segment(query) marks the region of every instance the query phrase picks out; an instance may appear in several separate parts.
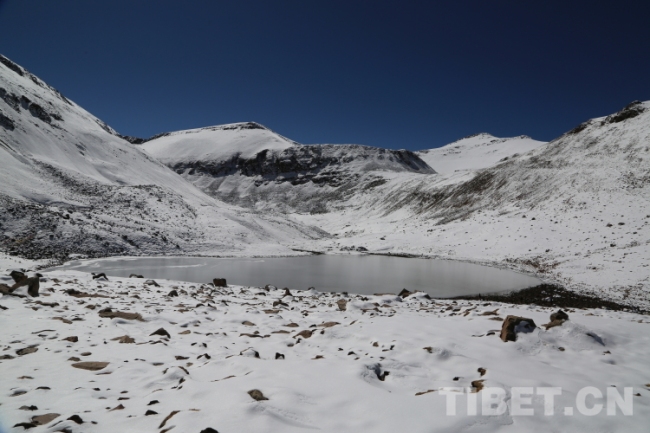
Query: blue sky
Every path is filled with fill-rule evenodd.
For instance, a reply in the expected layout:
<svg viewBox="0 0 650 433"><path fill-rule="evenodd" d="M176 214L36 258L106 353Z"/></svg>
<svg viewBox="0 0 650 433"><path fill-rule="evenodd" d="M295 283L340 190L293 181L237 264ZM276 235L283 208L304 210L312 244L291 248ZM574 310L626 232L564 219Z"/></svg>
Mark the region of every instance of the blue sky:
<svg viewBox="0 0 650 433"><path fill-rule="evenodd" d="M356 143L413 150L436 147L473 133L488 132L498 136L528 135L541 140L553 139L586 119L615 112L633 100L650 100L650 2L646 1L407 1L212 1L124 0L98 1L0 0L0 52L31 71L125 135L147 137L160 132L242 121L256 121L301 143Z"/></svg>

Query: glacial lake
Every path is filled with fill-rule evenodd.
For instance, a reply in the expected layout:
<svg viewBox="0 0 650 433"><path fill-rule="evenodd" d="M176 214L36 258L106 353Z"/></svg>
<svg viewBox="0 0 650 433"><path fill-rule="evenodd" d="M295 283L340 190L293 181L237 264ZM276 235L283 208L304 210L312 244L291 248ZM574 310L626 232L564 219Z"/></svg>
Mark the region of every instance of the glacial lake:
<svg viewBox="0 0 650 433"><path fill-rule="evenodd" d="M513 271L457 261L366 255L316 255L278 258L137 257L133 258L115 258L75 261L48 270L73 270L98 273L104 272L108 277L127 277L131 274L142 274L145 278L175 280L199 283L210 283L215 278L226 278L228 284L262 287L268 284L281 288L304 290L312 287L321 292L345 292L363 294L386 293L398 293L404 288L413 291L420 290L438 298L483 294L522 289L542 283L538 278Z"/></svg>

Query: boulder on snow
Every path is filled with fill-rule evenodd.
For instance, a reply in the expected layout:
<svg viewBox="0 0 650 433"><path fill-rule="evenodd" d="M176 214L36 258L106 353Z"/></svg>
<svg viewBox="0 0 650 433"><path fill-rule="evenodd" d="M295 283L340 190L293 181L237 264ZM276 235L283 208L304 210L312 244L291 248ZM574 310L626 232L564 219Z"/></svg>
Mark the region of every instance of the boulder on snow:
<svg viewBox="0 0 650 433"><path fill-rule="evenodd" d="M28 287L28 294L33 297L39 297L39 292L40 284L38 276L30 278L25 278L19 281L15 284L9 289L10 293L21 287L26 286Z"/></svg>
<svg viewBox="0 0 650 433"><path fill-rule="evenodd" d="M347 301L343 299L341 299L336 302L336 303L340 311L345 311L347 306Z"/></svg>
<svg viewBox="0 0 650 433"><path fill-rule="evenodd" d="M99 316L103 318L118 318L126 320L132 320L145 321L139 313L131 313L125 312L113 311L109 308L99 311Z"/></svg>
<svg viewBox="0 0 650 433"><path fill-rule="evenodd" d="M83 369L91 371L96 371L104 369L108 364L109 366L109 362L99 362L89 361L87 362L79 362L72 364L72 367L80 369Z"/></svg>
<svg viewBox="0 0 650 433"><path fill-rule="evenodd" d="M254 389L249 391L248 392L248 393L254 400L259 401L268 400L268 398L264 396L262 392L260 390Z"/></svg>
<svg viewBox="0 0 650 433"><path fill-rule="evenodd" d="M225 278L214 278L213 281L213 285L216 287L227 287L227 283Z"/></svg>
<svg viewBox="0 0 650 433"><path fill-rule="evenodd" d="M101 279L107 281L108 281L108 279L105 273L101 273L97 274L93 273L92 279L94 280L97 279Z"/></svg>
<svg viewBox="0 0 650 433"><path fill-rule="evenodd" d="M404 288L398 295L399 297L404 298L405 298L412 294L413 293Z"/></svg>
<svg viewBox="0 0 650 433"><path fill-rule="evenodd" d="M556 312L551 314L550 317L550 322L544 325L545 329L547 330L551 328L556 326L560 326L567 320L569 319L568 314L561 310L559 310Z"/></svg>
<svg viewBox="0 0 650 433"><path fill-rule="evenodd" d="M129 278L145 278L141 275L137 274L131 274L130 273Z"/></svg>
<svg viewBox="0 0 650 433"><path fill-rule="evenodd" d="M19 283L27 278L27 276L22 272L13 270L10 274L11 278L13 279L15 283Z"/></svg>
<svg viewBox="0 0 650 433"><path fill-rule="evenodd" d="M537 327L532 319L518 316L508 315L504 320L501 331L500 338L505 342L512 341L516 341L517 337L517 333L524 332L524 333L531 332Z"/></svg>

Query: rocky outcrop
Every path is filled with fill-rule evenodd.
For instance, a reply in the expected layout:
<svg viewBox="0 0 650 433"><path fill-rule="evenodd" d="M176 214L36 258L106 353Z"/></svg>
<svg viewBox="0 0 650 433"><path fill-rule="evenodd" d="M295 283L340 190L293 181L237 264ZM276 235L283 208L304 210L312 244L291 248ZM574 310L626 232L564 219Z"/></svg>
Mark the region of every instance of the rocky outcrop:
<svg viewBox="0 0 650 433"><path fill-rule="evenodd" d="M354 178L358 178L363 172L375 169L387 169L393 171L405 171L423 173L435 173L432 169L413 152L406 150L393 150L357 145L314 145L310 146L295 146L280 151L264 149L251 158L243 158L239 155L234 155L225 160L215 161L198 161L173 163L169 166L179 174L186 176L208 176L212 178L224 178L228 176L239 175L256 178L254 185L288 183L299 185L309 183L337 187ZM347 167L355 167L354 173L347 173Z"/></svg>

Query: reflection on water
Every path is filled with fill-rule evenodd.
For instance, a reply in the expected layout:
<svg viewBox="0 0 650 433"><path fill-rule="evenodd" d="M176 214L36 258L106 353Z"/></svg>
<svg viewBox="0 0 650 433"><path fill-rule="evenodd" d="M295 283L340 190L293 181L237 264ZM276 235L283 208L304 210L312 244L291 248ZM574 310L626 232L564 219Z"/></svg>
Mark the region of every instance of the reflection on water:
<svg viewBox="0 0 650 433"><path fill-rule="evenodd" d="M229 284L262 287L267 284L301 290L313 287L320 291L344 291L363 294L386 293L398 293L403 287L411 291L420 290L436 297L447 297L521 289L539 284L539 279L516 272L456 261L357 255L321 255L279 258L226 258L168 257L103 259L69 263L55 269L105 273L109 276L128 277L131 273L141 274L147 278L176 280L203 283L211 282L213 278L226 278Z"/></svg>

